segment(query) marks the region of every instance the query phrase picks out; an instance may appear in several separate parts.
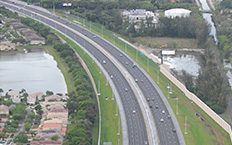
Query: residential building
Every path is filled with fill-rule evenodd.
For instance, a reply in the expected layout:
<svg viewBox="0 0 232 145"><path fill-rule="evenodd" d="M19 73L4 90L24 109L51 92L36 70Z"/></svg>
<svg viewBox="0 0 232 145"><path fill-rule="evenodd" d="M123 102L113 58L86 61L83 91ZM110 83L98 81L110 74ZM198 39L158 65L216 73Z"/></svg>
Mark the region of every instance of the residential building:
<svg viewBox="0 0 232 145"><path fill-rule="evenodd" d="M6 51L15 50L15 44L8 41L1 41L0 44L0 51Z"/></svg>
<svg viewBox="0 0 232 145"><path fill-rule="evenodd" d="M11 91L10 91L6 94L10 95L11 100L15 103L20 103L21 101L19 93L19 91L15 91L13 90Z"/></svg>
<svg viewBox="0 0 232 145"><path fill-rule="evenodd" d="M10 115L9 114L9 107L4 105L0 105L0 114Z"/></svg>
<svg viewBox="0 0 232 145"><path fill-rule="evenodd" d="M33 145L60 145L63 143L60 141L54 141L48 140L50 141L46 140L42 140L40 141L31 141L30 144Z"/></svg>
<svg viewBox="0 0 232 145"><path fill-rule="evenodd" d="M42 130L55 130L60 132L62 128L62 124L60 123L44 123L44 127L43 125Z"/></svg>
<svg viewBox="0 0 232 145"><path fill-rule="evenodd" d="M57 95L53 95L45 97L45 101L47 102L52 101L59 101L64 97Z"/></svg>
<svg viewBox="0 0 232 145"><path fill-rule="evenodd" d="M34 105L37 99L38 100L42 100L42 98L43 92L35 92L37 93L30 94L27 98L27 104L32 105Z"/></svg>

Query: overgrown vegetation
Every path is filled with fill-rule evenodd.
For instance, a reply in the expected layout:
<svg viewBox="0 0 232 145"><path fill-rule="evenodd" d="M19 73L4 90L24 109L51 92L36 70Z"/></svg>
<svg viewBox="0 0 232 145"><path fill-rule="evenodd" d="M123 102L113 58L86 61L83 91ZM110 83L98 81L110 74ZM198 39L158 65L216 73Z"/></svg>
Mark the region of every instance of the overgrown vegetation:
<svg viewBox="0 0 232 145"><path fill-rule="evenodd" d="M199 74L195 81L194 81L190 75L185 72L183 74L183 80L187 89L195 94L212 109L217 113L220 114L224 112L227 106L227 99L230 90L227 78L222 76L221 75L218 68L214 61L214 57L211 51L210 51L208 47L205 52L205 55L200 55L202 56L201 60L201 64L202 66L199 72Z"/></svg>
<svg viewBox="0 0 232 145"><path fill-rule="evenodd" d="M70 120L73 124L68 125L64 142L63 144L67 144L69 145L76 144L80 144L91 145L92 143L92 132L95 121L96 115L95 111L96 109L96 105L94 101L93 100L94 95L92 86L90 81L85 71L82 67L75 54L71 47L67 44L63 44L59 43L53 46L59 53L61 58L63 58L68 65L69 69L69 71L72 75L74 79L74 84L76 89L69 93L69 98L67 101L67 107L69 110L69 114Z"/></svg>

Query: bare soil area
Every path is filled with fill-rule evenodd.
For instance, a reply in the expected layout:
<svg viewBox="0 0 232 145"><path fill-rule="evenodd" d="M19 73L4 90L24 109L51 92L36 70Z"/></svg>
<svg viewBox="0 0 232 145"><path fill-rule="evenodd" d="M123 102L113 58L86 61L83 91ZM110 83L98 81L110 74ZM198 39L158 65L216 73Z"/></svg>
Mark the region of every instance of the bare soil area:
<svg viewBox="0 0 232 145"><path fill-rule="evenodd" d="M136 38L135 39L135 40L142 44L147 46L150 47L155 48L159 48L163 45L167 45L166 49L167 48L184 48L197 49L198 47L197 48L197 43L195 39L183 38L179 38L163 37L138 37Z"/></svg>

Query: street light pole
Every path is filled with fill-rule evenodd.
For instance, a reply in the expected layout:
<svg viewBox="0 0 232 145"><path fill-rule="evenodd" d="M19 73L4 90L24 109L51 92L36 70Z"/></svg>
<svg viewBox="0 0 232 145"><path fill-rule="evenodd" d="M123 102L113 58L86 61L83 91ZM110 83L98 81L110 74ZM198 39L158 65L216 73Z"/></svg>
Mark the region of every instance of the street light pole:
<svg viewBox="0 0 232 145"><path fill-rule="evenodd" d="M147 60L147 72L149 72L149 57Z"/></svg>
<svg viewBox="0 0 232 145"><path fill-rule="evenodd" d="M177 96L177 100L176 109L176 114L180 114L178 112L178 98Z"/></svg>
<svg viewBox="0 0 232 145"><path fill-rule="evenodd" d="M55 9L54 0L53 3L53 13L55 16Z"/></svg>
<svg viewBox="0 0 232 145"><path fill-rule="evenodd" d="M120 117L118 117L118 131L117 135L120 135Z"/></svg>
<svg viewBox="0 0 232 145"><path fill-rule="evenodd" d="M138 49L136 49L136 63L138 60Z"/></svg>
<svg viewBox="0 0 232 145"><path fill-rule="evenodd" d="M185 134L187 134L187 130L186 125L187 127L187 116L185 116Z"/></svg>
<svg viewBox="0 0 232 145"><path fill-rule="evenodd" d="M125 52L127 52L127 44L125 42Z"/></svg>
<svg viewBox="0 0 232 145"><path fill-rule="evenodd" d="M98 97L100 94L100 80L98 80Z"/></svg>

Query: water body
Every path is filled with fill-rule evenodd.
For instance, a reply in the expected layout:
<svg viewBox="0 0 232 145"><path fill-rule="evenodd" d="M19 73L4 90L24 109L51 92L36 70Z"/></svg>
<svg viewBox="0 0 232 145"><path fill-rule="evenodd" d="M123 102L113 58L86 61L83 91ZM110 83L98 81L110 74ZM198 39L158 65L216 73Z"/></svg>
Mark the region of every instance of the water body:
<svg viewBox="0 0 232 145"><path fill-rule="evenodd" d="M203 13L203 17L208 23L211 27L210 33L211 37L212 35L214 39L216 44L216 46L218 42L216 34L216 28L214 22L212 20L212 14L210 13ZM200 0L200 2L202 5L202 10L206 11L210 11L210 9L208 5L206 0Z"/></svg>
<svg viewBox="0 0 232 145"><path fill-rule="evenodd" d="M180 75L182 71L183 70L184 70L188 73L195 77L196 77L200 74L198 72L200 68L199 62L196 57L195 55L177 55L174 57L168 56L164 57L164 63L169 65L169 68L174 70L178 72Z"/></svg>
<svg viewBox="0 0 232 145"><path fill-rule="evenodd" d="M44 51L39 51L41 52L20 53L7 55L0 55L0 86L4 91L5 92L9 90L10 89L17 90L21 90L23 87L29 94L32 93L42 91L44 94L47 90L55 92L56 93L67 93L67 89L65 81L63 76L60 70L58 69L57 64L53 57Z"/></svg>

